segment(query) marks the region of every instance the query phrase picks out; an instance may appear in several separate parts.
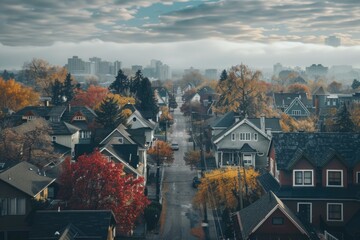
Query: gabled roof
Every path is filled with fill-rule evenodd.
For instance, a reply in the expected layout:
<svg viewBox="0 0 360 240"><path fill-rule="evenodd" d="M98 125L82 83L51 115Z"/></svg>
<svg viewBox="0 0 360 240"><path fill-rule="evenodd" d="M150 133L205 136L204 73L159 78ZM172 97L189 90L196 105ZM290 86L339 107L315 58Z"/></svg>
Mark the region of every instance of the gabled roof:
<svg viewBox="0 0 360 240"><path fill-rule="evenodd" d="M30 196L34 197L52 183L55 179L43 176L43 172L34 165L24 161L0 173L0 180L8 184Z"/></svg>
<svg viewBox="0 0 360 240"><path fill-rule="evenodd" d="M48 116L52 117L56 117L60 119L64 113L66 109L66 106L53 106L48 114Z"/></svg>
<svg viewBox="0 0 360 240"><path fill-rule="evenodd" d="M109 227L115 226L116 222L114 215L111 210L63 210L59 211L36 211L32 220L32 226L29 235L29 240L52 239L107 239L109 232ZM70 237L72 238L65 238Z"/></svg>
<svg viewBox="0 0 360 240"><path fill-rule="evenodd" d="M266 138L270 140L270 137L267 135L252 123L246 118L241 121L236 122L231 126L227 128L227 129L223 131L213 138L213 143L215 144L222 140L222 139L228 135L232 132L237 128L242 125L245 124L249 125L249 126L262 135Z"/></svg>
<svg viewBox="0 0 360 240"><path fill-rule="evenodd" d="M307 97L306 93L302 92L298 93L287 93L282 92L278 93L274 93L274 98L275 106L279 108L282 107L286 107L290 105L293 101L295 98L299 98L300 100L304 105L304 106L309 107L311 106L311 104Z"/></svg>
<svg viewBox="0 0 360 240"><path fill-rule="evenodd" d="M292 211L272 192L270 191L255 202L247 207L235 213L239 225L242 235L242 239L247 239L267 220L277 209L281 211L301 233L309 237L311 236L307 231L305 227Z"/></svg>
<svg viewBox="0 0 360 240"><path fill-rule="evenodd" d="M147 127L151 129L154 129L155 127L155 123L152 122L143 117L143 115L137 110L135 111L128 117L127 122L129 124L135 116L136 120L136 121L140 121L142 125L146 128Z"/></svg>
<svg viewBox="0 0 360 240"><path fill-rule="evenodd" d="M244 143L240 150L240 152L245 153L256 153L257 151L251 147L248 143Z"/></svg>
<svg viewBox="0 0 360 240"><path fill-rule="evenodd" d="M320 86L320 87L316 89L313 93L313 95L328 95L328 92L325 91L323 87L324 86Z"/></svg>
<svg viewBox="0 0 360 240"><path fill-rule="evenodd" d="M142 174L138 171L124 159L119 155L118 154L116 149L114 149L114 146L116 145L113 145L109 144L111 145L106 145L106 146L101 148L100 151L101 153L106 152L116 159L118 162L123 164L124 166L124 171L127 173L131 173L129 172L136 174L140 176L142 176Z"/></svg>
<svg viewBox="0 0 360 240"><path fill-rule="evenodd" d="M120 124L99 143L101 144L108 144L111 140L112 142L112 137L116 136L120 136L124 138L129 142L133 144L135 144L135 142L130 138L130 134L126 131L126 127L122 124Z"/></svg>
<svg viewBox="0 0 360 240"><path fill-rule="evenodd" d="M271 146L275 149L275 157L278 170L287 169L289 165L300 151L307 156L307 159L313 163L317 167L322 167L325 163L329 161L329 153L332 152L332 154L336 153L344 164L349 167L353 166L360 162L360 133L339 133L320 132L316 133L273 133Z"/></svg>
<svg viewBox="0 0 360 240"><path fill-rule="evenodd" d="M305 106L300 98L296 97L284 111L285 113L289 113L288 112L296 103L300 105L305 111L307 114L311 114L310 113L306 106Z"/></svg>

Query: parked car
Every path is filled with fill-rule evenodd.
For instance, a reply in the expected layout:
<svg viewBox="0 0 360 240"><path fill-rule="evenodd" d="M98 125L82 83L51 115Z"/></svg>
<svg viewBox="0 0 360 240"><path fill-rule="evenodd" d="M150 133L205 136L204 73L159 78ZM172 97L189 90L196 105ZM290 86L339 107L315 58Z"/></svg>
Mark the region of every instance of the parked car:
<svg viewBox="0 0 360 240"><path fill-rule="evenodd" d="M195 188L199 187L198 186L201 182L199 178L200 177L195 176L193 179L192 186Z"/></svg>
<svg viewBox="0 0 360 240"><path fill-rule="evenodd" d="M178 143L172 143L171 145L171 149L175 151L179 150L179 146Z"/></svg>

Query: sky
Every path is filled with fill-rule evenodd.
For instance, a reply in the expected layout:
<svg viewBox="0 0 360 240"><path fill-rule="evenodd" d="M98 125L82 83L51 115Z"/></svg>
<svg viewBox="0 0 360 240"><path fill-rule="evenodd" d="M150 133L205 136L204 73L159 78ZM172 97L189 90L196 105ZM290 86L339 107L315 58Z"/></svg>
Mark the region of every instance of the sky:
<svg viewBox="0 0 360 240"><path fill-rule="evenodd" d="M320 63L326 66L339 65L352 65L360 68L360 7L359 0L222 0L181 0L177 1L167 0L61 0L57 1L41 0L0 0L0 69L20 69L24 63L36 58L47 60L50 64L63 66L71 56L78 56L84 60L96 56L108 61L121 60L125 68L134 65L149 65L151 59L160 60L174 69L194 67L202 69L209 68L225 69L241 63L258 68L272 68L273 64L279 62L286 66L298 66L303 67ZM329 36L338 36L341 40L341 47L325 46L324 39Z"/></svg>

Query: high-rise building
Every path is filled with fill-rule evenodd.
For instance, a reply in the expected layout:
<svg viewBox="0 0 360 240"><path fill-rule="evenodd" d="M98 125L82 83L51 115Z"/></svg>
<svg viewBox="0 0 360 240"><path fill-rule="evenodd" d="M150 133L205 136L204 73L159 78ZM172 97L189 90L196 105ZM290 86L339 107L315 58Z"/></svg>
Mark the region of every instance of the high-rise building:
<svg viewBox="0 0 360 240"><path fill-rule="evenodd" d="M101 58L95 57L91 57L93 58L89 58L90 62L93 63L94 68L93 71L94 73L92 74L96 74L99 73Z"/></svg>
<svg viewBox="0 0 360 240"><path fill-rule="evenodd" d="M317 78L322 76L326 76L328 72L328 67L325 67L321 64L313 64L309 67L306 67L306 73L309 77L313 77Z"/></svg>
<svg viewBox="0 0 360 240"><path fill-rule="evenodd" d="M74 74L84 74L85 72L85 63L82 59L77 56L73 56L72 58L68 58L68 62L66 66L69 73Z"/></svg>
<svg viewBox="0 0 360 240"><path fill-rule="evenodd" d="M119 73L118 72L122 67L122 62L120 61L115 61L113 67L113 73L115 76Z"/></svg>
<svg viewBox="0 0 360 240"><path fill-rule="evenodd" d="M334 36L330 36L326 38L325 39L325 44L330 46L337 47L341 45L341 39L338 37Z"/></svg>

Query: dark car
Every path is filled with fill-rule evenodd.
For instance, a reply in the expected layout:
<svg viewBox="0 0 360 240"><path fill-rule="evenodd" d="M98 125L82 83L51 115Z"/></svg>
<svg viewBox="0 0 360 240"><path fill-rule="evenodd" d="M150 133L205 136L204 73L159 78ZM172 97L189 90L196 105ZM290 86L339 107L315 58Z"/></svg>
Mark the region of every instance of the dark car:
<svg viewBox="0 0 360 240"><path fill-rule="evenodd" d="M198 186L201 182L199 178L200 177L195 176L193 179L192 186L195 188L199 187Z"/></svg>
<svg viewBox="0 0 360 240"><path fill-rule="evenodd" d="M179 146L178 143L172 143L171 145L171 149L175 151L178 150L179 150Z"/></svg>

